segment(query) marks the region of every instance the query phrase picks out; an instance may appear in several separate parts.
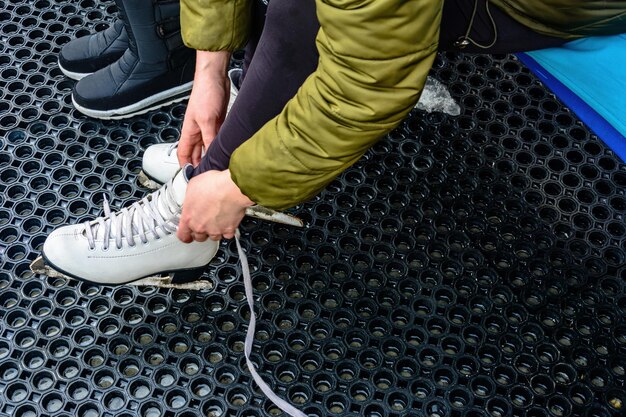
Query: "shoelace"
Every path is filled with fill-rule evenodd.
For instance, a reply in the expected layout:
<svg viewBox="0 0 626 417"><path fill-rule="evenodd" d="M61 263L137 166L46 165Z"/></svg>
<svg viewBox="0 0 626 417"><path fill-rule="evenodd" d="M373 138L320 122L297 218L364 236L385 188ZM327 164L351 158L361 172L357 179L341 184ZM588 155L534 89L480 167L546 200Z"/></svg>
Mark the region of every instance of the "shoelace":
<svg viewBox="0 0 626 417"><path fill-rule="evenodd" d="M116 213L112 212L105 195L103 203L105 216L85 223L85 233L90 249L95 249L95 241L99 231L102 227L103 245L103 250L108 250L110 239L115 238L116 248L121 249L124 237L128 245L132 247L136 245L135 236L136 234L144 245L148 240L146 234L150 230L158 240L161 236L158 231L160 229L163 235L175 233L179 220L178 205L170 194L169 189L172 183L168 183L160 189ZM168 217L163 216L159 208L160 201L172 215Z"/></svg>
<svg viewBox="0 0 626 417"><path fill-rule="evenodd" d="M251 314L244 346L244 352L247 365L254 380L264 394L278 407L284 412L293 417L308 417L304 413L276 395L272 389L268 385L261 377L258 373L253 363L250 358L254 337L256 324L256 316L254 310L253 290L250 271L247 258L243 250L239 240L240 236L238 229L235 235L236 244L239 258L241 263L246 297L250 310Z"/></svg>
<svg viewBox="0 0 626 417"><path fill-rule="evenodd" d="M178 142L177 142L170 144L167 150L167 156L171 156L171 153L175 150L176 150L178 146Z"/></svg>

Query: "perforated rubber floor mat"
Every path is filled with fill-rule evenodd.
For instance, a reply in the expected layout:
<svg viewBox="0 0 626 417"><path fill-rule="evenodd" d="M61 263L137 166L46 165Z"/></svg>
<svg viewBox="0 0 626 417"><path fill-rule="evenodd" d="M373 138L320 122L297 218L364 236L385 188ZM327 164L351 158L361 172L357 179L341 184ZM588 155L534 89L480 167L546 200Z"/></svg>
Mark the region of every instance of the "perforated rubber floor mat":
<svg viewBox="0 0 626 417"><path fill-rule="evenodd" d="M447 55L438 57L432 75L447 84L463 110L459 117L413 112L407 120L311 202L293 210L309 225L303 230L246 219L242 225L242 239L250 259L260 318L253 357L263 375L278 393L311 416L428 417L460 416L589 417L620 416L626 406L626 288L626 167L563 106L513 57ZM115 11L112 2L43 0L26 3L0 0L0 398L0 416L111 417L276 416L281 413L252 384L242 352L248 315L234 243L225 241L207 274L216 289L200 292L129 287L113 288L31 275L27 265L36 257L47 234L60 225L84 221L100 214L103 192L118 209L146 194L136 181L143 151L153 143L176 141L186 107L181 103L125 121L103 122L85 117L71 107L72 82L57 68L57 52L71 38L107 26Z"/></svg>

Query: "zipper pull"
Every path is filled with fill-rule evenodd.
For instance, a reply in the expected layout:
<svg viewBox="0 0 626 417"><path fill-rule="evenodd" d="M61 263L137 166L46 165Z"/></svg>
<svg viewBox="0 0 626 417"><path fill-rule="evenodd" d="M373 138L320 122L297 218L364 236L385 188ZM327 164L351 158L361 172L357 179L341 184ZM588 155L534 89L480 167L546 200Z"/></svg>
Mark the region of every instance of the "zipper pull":
<svg viewBox="0 0 626 417"><path fill-rule="evenodd" d="M471 45L470 44L469 40L465 37L459 37L457 41L454 42L454 46L460 49L463 49L469 45Z"/></svg>

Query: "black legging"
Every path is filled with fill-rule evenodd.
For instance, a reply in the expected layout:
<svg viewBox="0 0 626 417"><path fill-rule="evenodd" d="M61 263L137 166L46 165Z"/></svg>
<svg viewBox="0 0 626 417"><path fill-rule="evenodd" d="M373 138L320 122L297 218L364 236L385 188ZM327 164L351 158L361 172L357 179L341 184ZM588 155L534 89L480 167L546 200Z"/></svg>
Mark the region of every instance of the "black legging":
<svg viewBox="0 0 626 417"><path fill-rule="evenodd" d="M294 95L306 79L317 68L318 56L315 44L315 38L319 28L314 0L271 0L266 12L260 1L254 1L253 12L254 25L245 53L242 81L237 99L219 132L196 169L194 175L210 170L224 170L228 168L230 157L236 148L248 139L266 123L277 115ZM520 24L492 5L490 9L497 28L497 40L491 47L484 49L471 44L460 50L454 43L466 33L474 4L472 0L445 0L440 31L439 49L445 51L452 50L470 53L508 53L532 50L561 45L564 40L539 34ZM479 4L469 37L481 45L489 45L494 38L494 27L487 13L485 0L478 0Z"/></svg>

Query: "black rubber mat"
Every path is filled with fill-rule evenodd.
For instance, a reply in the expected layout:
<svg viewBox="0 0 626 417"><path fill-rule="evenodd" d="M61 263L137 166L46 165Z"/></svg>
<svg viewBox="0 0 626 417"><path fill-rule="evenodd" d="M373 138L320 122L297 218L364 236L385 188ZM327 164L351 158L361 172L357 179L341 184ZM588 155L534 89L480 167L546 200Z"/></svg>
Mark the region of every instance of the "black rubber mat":
<svg viewBox="0 0 626 417"><path fill-rule="evenodd" d="M439 56L432 74L447 84L463 109L459 117L416 112L314 200L294 210L309 226L301 230L246 219L242 224L243 240L250 258L260 320L252 358L279 394L312 416L429 417L459 416L592 417L624 415L626 367L626 167L513 57L448 55ZM112 288L32 275L28 268L49 232L63 224L80 222L100 214L103 192L117 208L147 194L136 182L143 151L152 144L177 140L185 109L183 103L128 120L103 122L85 117L71 107L70 93L73 85L56 66L59 48L74 37L105 27L113 18L112 2L44 0L30 2L0 1L0 415L24 417L280 416L280 412L252 384L242 353L248 315L234 243L225 241L207 274L216 290L200 292L124 287Z"/></svg>

